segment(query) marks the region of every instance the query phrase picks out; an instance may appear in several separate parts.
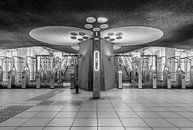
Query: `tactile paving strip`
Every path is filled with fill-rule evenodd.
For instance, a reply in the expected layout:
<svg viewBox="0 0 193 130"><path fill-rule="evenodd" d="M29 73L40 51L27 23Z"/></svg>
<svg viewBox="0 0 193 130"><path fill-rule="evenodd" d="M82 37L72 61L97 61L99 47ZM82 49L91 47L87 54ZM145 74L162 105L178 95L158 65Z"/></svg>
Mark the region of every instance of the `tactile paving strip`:
<svg viewBox="0 0 193 130"><path fill-rule="evenodd" d="M29 106L19 105L15 105L13 106L9 106L1 110L0 111L0 123L1 123L17 115L18 114L23 112L32 107L34 106Z"/></svg>

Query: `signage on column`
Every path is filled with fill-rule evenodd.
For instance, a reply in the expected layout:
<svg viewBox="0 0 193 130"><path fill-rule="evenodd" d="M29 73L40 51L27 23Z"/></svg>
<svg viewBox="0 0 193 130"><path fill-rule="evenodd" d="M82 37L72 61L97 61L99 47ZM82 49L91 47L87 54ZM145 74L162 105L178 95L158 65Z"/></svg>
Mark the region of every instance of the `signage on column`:
<svg viewBox="0 0 193 130"><path fill-rule="evenodd" d="M94 51L94 71L99 71L100 69L100 55L99 51Z"/></svg>

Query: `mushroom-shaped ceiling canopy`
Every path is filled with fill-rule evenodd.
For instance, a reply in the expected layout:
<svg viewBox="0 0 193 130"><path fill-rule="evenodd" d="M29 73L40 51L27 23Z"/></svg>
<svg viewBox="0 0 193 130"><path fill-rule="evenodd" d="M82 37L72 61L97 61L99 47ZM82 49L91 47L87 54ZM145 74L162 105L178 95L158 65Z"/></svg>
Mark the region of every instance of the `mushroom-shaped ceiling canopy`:
<svg viewBox="0 0 193 130"><path fill-rule="evenodd" d="M125 46L138 45L147 43L152 42L159 39L163 37L163 32L160 30L156 28L151 27L139 26L129 26L125 27L115 28L107 30L106 30L101 33L102 38L107 40L113 43L116 43Z"/></svg>
<svg viewBox="0 0 193 130"><path fill-rule="evenodd" d="M110 29L102 31L101 32L101 38L102 38L113 43L113 49L116 50L124 46L139 45L147 43L152 42L159 39L163 36L163 32L160 30L152 27L138 26L126 26L128 27L123 27ZM62 26L45 26L47 27L42 27L34 29L29 33L31 37L39 41L47 43L56 45L71 46L74 50L79 50L78 43L85 41L91 38L92 38L93 32L85 29L83 29L74 27Z"/></svg>
<svg viewBox="0 0 193 130"><path fill-rule="evenodd" d="M67 46L72 46L76 45L81 42L85 41L90 38L92 37L92 32L88 30L83 29L74 27L62 26L45 26L47 27L42 27L31 30L29 34L32 38L42 42L51 44Z"/></svg>

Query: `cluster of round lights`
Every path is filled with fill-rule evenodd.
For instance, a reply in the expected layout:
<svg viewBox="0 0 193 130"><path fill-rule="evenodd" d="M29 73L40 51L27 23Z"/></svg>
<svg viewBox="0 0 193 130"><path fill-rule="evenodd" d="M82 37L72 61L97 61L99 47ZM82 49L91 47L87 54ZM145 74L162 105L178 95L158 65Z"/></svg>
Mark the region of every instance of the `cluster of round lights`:
<svg viewBox="0 0 193 130"><path fill-rule="evenodd" d="M82 32L71 32L70 35L71 35L71 39L80 41L81 42L86 40L89 39L89 38L86 33Z"/></svg>
<svg viewBox="0 0 193 130"><path fill-rule="evenodd" d="M91 17L87 17L86 20L87 24L85 24L84 28L85 26L85 28L90 30L91 29L94 31L100 31L102 29L103 30L108 28L109 26L109 25L105 23L109 20L107 18L103 17L97 17L99 18ZM96 27L92 24L96 24L95 23L101 24Z"/></svg>
<svg viewBox="0 0 193 130"><path fill-rule="evenodd" d="M104 36L104 39L109 41L113 41L122 39L123 35L123 33L122 32L112 33L114 32L110 32L105 35L107 36Z"/></svg>

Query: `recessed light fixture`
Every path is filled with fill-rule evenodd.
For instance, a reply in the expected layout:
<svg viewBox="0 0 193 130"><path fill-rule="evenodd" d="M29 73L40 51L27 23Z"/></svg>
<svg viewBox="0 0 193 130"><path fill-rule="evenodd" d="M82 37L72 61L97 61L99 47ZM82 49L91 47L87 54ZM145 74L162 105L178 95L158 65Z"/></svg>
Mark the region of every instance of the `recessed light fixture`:
<svg viewBox="0 0 193 130"><path fill-rule="evenodd" d="M99 31L100 31L100 28L93 28L93 30L94 32Z"/></svg>
<svg viewBox="0 0 193 130"><path fill-rule="evenodd" d="M109 20L107 18L103 17L98 17L97 20L98 23L105 23Z"/></svg>
<svg viewBox="0 0 193 130"><path fill-rule="evenodd" d="M104 39L110 39L110 37L109 36L105 36Z"/></svg>
<svg viewBox="0 0 193 130"><path fill-rule="evenodd" d="M81 36L84 36L87 35L83 32L79 32L80 37Z"/></svg>
<svg viewBox="0 0 193 130"><path fill-rule="evenodd" d="M99 28L104 29L106 29L110 26L107 24L103 24L99 26L101 27Z"/></svg>
<svg viewBox="0 0 193 130"><path fill-rule="evenodd" d="M76 36L79 35L75 32L71 32L72 37L73 36Z"/></svg>
<svg viewBox="0 0 193 130"><path fill-rule="evenodd" d="M71 36L71 39L75 39L74 40L78 38L74 36Z"/></svg>
<svg viewBox="0 0 193 130"><path fill-rule="evenodd" d="M88 38L87 36L85 36L81 38L85 39L89 39Z"/></svg>
<svg viewBox="0 0 193 130"><path fill-rule="evenodd" d="M106 35L110 36L113 36L115 34L111 32Z"/></svg>
<svg viewBox="0 0 193 130"><path fill-rule="evenodd" d="M115 38L117 39L122 39L122 37L120 36L118 37Z"/></svg>
<svg viewBox="0 0 193 130"><path fill-rule="evenodd" d="M85 24L84 28L85 27L87 29L92 29L93 27L93 25L91 24Z"/></svg>
<svg viewBox="0 0 193 130"><path fill-rule="evenodd" d="M78 41L84 41L84 39L80 38L79 37Z"/></svg>
<svg viewBox="0 0 193 130"><path fill-rule="evenodd" d="M110 41L114 41L116 39L112 38L110 39L108 40Z"/></svg>
<svg viewBox="0 0 193 130"><path fill-rule="evenodd" d="M114 35L118 36L121 36L122 34L122 32L119 32Z"/></svg>
<svg viewBox="0 0 193 130"><path fill-rule="evenodd" d="M96 22L96 18L92 17L87 17L86 20L86 22L91 23L95 23Z"/></svg>

